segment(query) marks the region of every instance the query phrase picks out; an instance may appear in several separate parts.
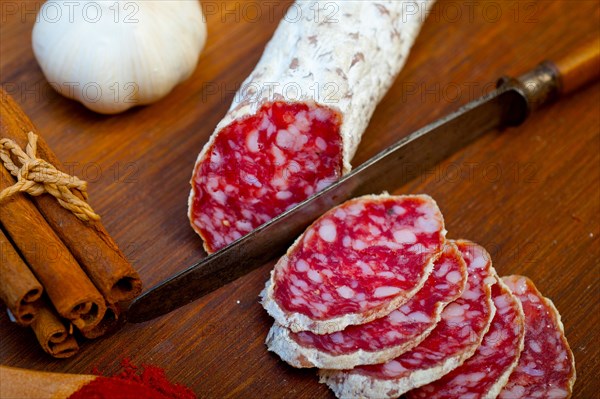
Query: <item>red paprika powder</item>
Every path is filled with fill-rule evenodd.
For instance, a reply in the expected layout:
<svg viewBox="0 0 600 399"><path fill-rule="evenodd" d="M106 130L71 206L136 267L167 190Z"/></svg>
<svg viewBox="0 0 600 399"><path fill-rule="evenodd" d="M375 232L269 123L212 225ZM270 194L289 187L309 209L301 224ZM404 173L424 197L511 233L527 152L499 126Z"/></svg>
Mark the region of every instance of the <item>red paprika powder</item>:
<svg viewBox="0 0 600 399"><path fill-rule="evenodd" d="M116 375L109 377L100 376L84 386L67 398L70 399L196 399L196 395L188 388L178 384L171 383L167 378L163 369L159 367L150 365L144 365L140 368L132 364L129 359L124 359L122 362L123 371Z"/></svg>

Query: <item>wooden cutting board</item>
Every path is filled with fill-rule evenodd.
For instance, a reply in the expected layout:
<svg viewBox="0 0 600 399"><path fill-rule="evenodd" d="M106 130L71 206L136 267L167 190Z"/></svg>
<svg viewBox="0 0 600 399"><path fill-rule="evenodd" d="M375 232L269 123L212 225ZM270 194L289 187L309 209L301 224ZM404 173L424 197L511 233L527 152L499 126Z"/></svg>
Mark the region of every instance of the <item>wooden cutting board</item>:
<svg viewBox="0 0 600 399"><path fill-rule="evenodd" d="M116 116L99 116L53 92L34 59L30 43L31 31L40 1L1 1L0 48L0 82L30 116L54 150L76 175L90 182L91 201L107 227L139 271L147 289L204 256L200 240L188 225L186 213L190 174L198 152L228 108L235 91L254 66L289 2L262 2L205 1L209 38L195 74L160 102ZM531 277L542 292L553 300L562 314L568 339L575 354L578 374L574 397L591 398L598 394L599 323L600 195L600 84L595 85L536 114L521 127L489 134L431 171L420 171L418 165L409 165L409 173L423 173L395 193L428 193L438 201L446 220L449 237L471 239L488 247L500 275L519 273ZM190 386L201 398L332 398L326 387L319 384L313 370L294 370L267 352L263 343L271 321L257 301L272 264L268 264L220 290L168 315L141 325L128 325L110 337L84 344L79 354L68 360L52 360L36 346L33 334L14 325L0 312L0 364L57 372L88 373L95 367L108 373L118 370L120 359L128 355L134 363L151 363L164 367L170 379ZM354 161L356 166L391 143L491 89L496 79L504 74L516 75L585 41L599 38L600 3L594 0L562 1L438 1L422 30L404 70L375 113Z"/></svg>

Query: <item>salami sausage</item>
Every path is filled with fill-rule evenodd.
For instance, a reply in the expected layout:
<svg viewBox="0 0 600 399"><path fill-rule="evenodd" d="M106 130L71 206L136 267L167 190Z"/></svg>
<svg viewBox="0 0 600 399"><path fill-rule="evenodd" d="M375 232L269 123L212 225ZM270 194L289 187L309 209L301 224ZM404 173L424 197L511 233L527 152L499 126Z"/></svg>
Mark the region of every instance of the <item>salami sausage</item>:
<svg viewBox="0 0 600 399"><path fill-rule="evenodd" d="M509 276L502 278L522 304L525 315L525 344L519 362L499 396L500 399L541 398L558 399L570 397L576 377L574 358L564 334L564 328L558 311L549 299L544 298L528 278L520 276Z"/></svg>
<svg viewBox="0 0 600 399"><path fill-rule="evenodd" d="M349 325L363 324L388 314L409 300L424 284L432 270L434 261L441 255L445 241L445 230L441 213L434 200L427 196L391 196L384 194L376 196L365 196L351 200L327 212L308 228L277 263L261 295L263 306L276 322L296 332L310 331L316 334L327 334L342 330Z"/></svg>
<svg viewBox="0 0 600 399"><path fill-rule="evenodd" d="M293 3L265 50L258 64L237 93L228 112L218 125L199 155L192 174L188 214L193 228L203 238L206 251L211 252L220 249L330 184L351 169L350 162L376 106L393 82L403 65L428 10L434 1L383 0L379 1L298 1Z"/></svg>
<svg viewBox="0 0 600 399"><path fill-rule="evenodd" d="M440 319L443 308L460 296L466 285L467 274L465 262L454 244L448 243L442 255L434 264L434 270L421 290L405 304L384 317L366 324L351 326L339 332L323 335L306 332L293 333L284 327L274 323L267 337L267 345L270 350L276 353L285 361L295 367L315 367L333 369L348 369L359 365L381 363L396 357L417 345L431 332Z"/></svg>
<svg viewBox="0 0 600 399"><path fill-rule="evenodd" d="M339 398L395 398L413 389L427 384L440 378L462 364L475 353L488 330L495 312L495 308L491 298L491 286L496 282L489 255L484 248L473 243L461 240L456 242L458 248L466 262L468 274L467 286L459 299L444 308L441 320L429 336L418 346L398 357L383 364L360 366L350 370L320 370L320 381L326 383Z"/></svg>
<svg viewBox="0 0 600 399"><path fill-rule="evenodd" d="M525 331L524 316L521 304L505 285L498 278L498 283L492 287L492 296L496 310L492 324L481 345L473 356L462 365L440 379L432 383L407 393L407 399L427 399L450 398L477 399L495 399L506 384L510 375L517 365L523 346Z"/></svg>

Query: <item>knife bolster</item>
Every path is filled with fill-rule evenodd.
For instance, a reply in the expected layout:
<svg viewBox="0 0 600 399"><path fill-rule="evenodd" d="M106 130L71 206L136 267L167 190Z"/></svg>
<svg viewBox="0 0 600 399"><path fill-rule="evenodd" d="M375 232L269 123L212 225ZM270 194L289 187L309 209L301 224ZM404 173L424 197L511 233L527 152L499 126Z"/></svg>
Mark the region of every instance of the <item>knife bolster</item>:
<svg viewBox="0 0 600 399"><path fill-rule="evenodd" d="M544 105L552 102L556 100L560 93L560 83L558 70L552 62L545 61L541 63L534 69L522 75L515 79L506 77L500 78L497 84L498 88L508 85L517 90L522 94L527 101L529 112L535 111Z"/></svg>

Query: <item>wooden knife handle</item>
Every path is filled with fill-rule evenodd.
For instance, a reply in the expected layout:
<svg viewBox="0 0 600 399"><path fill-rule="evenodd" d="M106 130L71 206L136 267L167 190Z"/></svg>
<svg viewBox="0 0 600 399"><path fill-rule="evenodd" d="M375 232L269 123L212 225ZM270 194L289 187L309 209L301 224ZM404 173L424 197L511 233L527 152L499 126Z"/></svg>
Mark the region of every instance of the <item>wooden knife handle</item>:
<svg viewBox="0 0 600 399"><path fill-rule="evenodd" d="M564 95L570 94L600 79L600 41L594 40L576 48L555 61L547 61L543 62L533 69L515 79L508 77L501 78L498 82L498 87L505 87L518 90L526 102L525 110L520 117L508 123L514 125L521 123L531 111L535 111L544 105L552 102Z"/></svg>
<svg viewBox="0 0 600 399"><path fill-rule="evenodd" d="M593 40L571 52L559 58L553 62L551 61L557 72L559 95L569 94L599 79L600 77L600 40Z"/></svg>

